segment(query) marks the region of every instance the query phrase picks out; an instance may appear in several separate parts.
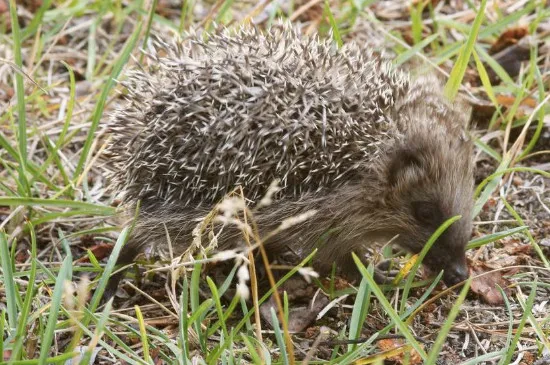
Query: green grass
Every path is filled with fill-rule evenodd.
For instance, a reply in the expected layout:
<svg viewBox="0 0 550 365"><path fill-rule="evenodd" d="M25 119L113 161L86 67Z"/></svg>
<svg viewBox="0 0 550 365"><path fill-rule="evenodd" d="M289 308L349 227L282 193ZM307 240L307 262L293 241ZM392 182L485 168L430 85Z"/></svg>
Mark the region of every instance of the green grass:
<svg viewBox="0 0 550 365"><path fill-rule="evenodd" d="M150 1L43 2L36 10L22 12L15 0L9 0L9 12L0 15L0 29L12 29L0 34L0 68L10 71L9 77L0 76L14 94L0 104L0 364L66 364L69 359L81 364L115 359L132 364L172 363L225 364L297 364L307 357L310 364L379 364L392 355L412 364L416 355L426 364L436 364L449 335L465 336L458 328L473 301L467 295L471 282L467 282L459 293L438 289L441 272L432 280L419 280L415 275L428 249L454 220L446 221L426 244L403 282L393 285L375 285L372 268L354 257L363 278L358 285L336 290L334 277L327 288L322 280L316 281L332 300L341 300L331 312L317 322L321 329L307 339L303 333L291 335L287 329L291 304L286 291L270 313L274 329L260 320L259 309L274 292L311 261L315 251L276 282L262 297L254 297L255 281L250 283L254 299L251 303L233 294L241 262L220 282L201 273L212 262L199 254L193 263L161 269L162 264L145 263L145 268L172 273L163 299L151 294L126 309L117 307L123 301L100 303L108 278L132 227L123 228L116 204L104 189L102 152L107 139L102 130L109 110L117 103L118 82L141 56L139 51L159 31L165 39L199 25L213 29L215 24L238 26L242 20L254 14L251 7L239 1L184 1L180 8L168 8L164 2ZM491 348L474 356L471 350L461 364L479 364L492 359L503 365L510 363L527 351L535 357L550 349L549 332L550 315L536 310L549 287L550 262L541 242L536 213L522 209L523 202L509 190L514 177L550 183L550 176L539 159L550 151L535 151L543 134L548 111L548 69L537 63L541 50L534 45L520 76L511 77L487 50L502 32L528 18L531 35L539 24L550 22L550 12L541 1L532 0L513 12L493 8L488 1L465 1L468 23L444 14L429 2L418 2L409 7L402 5L403 19L397 19L390 13L376 19L375 0L326 1L316 3L319 18L309 19L323 38L331 34L338 48L369 18L397 53L393 64L400 66L423 57L448 76L445 92L451 100L460 92L471 93L494 107L493 118L474 133L480 158L486 158L491 168L477 184L474 216L480 234L468 243L473 256L487 256L517 240L533 248L528 265L517 265L518 272L510 277L510 287L501 289L505 304L493 311L503 317L489 329L503 333L501 342L491 339ZM265 2L266 22L292 17L283 5ZM397 335L404 345L388 352L381 351L378 340ZM100 242L114 245L108 258L96 258L90 248ZM509 218L506 224L487 222L492 203ZM442 322L429 323L435 305L444 315ZM503 81L492 85L489 75L492 71ZM537 104L528 109L523 100L530 96ZM198 18L197 5L204 6L206 17ZM477 84L468 84L472 73L480 76ZM512 105L501 104L502 95L513 99ZM296 11L304 2L292 2L289 8ZM474 329L474 336L487 335ZM89 263L76 261L86 256ZM78 39L69 47L63 43ZM473 339L470 345L480 351Z"/></svg>

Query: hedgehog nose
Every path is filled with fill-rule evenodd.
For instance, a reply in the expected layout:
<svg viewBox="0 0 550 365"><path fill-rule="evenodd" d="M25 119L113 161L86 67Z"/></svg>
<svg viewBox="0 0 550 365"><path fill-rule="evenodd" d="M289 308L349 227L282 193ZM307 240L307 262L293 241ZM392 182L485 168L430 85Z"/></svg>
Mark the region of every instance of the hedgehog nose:
<svg viewBox="0 0 550 365"><path fill-rule="evenodd" d="M448 270L445 270L445 276L444 280L447 286L452 286L461 282L469 278L468 268L466 264L459 264L448 268Z"/></svg>

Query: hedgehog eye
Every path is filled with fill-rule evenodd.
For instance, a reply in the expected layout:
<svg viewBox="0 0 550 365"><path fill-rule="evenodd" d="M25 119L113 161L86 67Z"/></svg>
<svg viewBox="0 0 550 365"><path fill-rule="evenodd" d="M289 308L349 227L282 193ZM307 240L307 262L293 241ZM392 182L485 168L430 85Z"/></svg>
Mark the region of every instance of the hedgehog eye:
<svg viewBox="0 0 550 365"><path fill-rule="evenodd" d="M412 203L413 213L414 217L420 222L427 224L433 224L438 222L440 215L439 210L436 204L430 202L421 201Z"/></svg>

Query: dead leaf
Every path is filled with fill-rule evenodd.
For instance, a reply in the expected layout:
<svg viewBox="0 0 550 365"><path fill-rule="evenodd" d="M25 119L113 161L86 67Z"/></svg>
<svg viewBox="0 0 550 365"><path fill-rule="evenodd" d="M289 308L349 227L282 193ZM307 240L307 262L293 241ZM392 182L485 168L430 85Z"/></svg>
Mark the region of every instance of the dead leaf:
<svg viewBox="0 0 550 365"><path fill-rule="evenodd" d="M343 290L350 287L350 285L349 281L348 281L343 278L338 276L334 278L334 289L337 290ZM325 279L321 280L322 284L327 288L331 285L329 279Z"/></svg>
<svg viewBox="0 0 550 365"><path fill-rule="evenodd" d="M511 276L518 274L520 271L521 273L521 268L519 267L513 267L506 270L506 275Z"/></svg>
<svg viewBox="0 0 550 365"><path fill-rule="evenodd" d="M393 361L397 364L404 364L404 356L408 349L404 340L402 339L383 339L379 341L378 340L377 345L382 351L386 352L403 348L403 351L393 356L387 357L387 360ZM422 363L422 359L419 355L414 349L410 349L410 359L409 364L413 365Z"/></svg>
<svg viewBox="0 0 550 365"><path fill-rule="evenodd" d="M535 355L531 352L527 351L523 353L523 358L521 362L520 361L520 365L531 365L533 364L535 360Z"/></svg>
<svg viewBox="0 0 550 365"><path fill-rule="evenodd" d="M516 102L516 98L508 95L497 95L496 98L498 103L503 106L509 107L515 104ZM535 108L538 104L538 100L532 97L525 97L520 103L521 106L525 106L531 108Z"/></svg>
<svg viewBox="0 0 550 365"><path fill-rule="evenodd" d="M521 264L522 257L514 255L501 254L493 257L489 260L483 263L485 267L490 270L500 269Z"/></svg>
<svg viewBox="0 0 550 365"><path fill-rule="evenodd" d="M492 197L490 198L489 198L482 208L485 212L490 210L491 208L496 206L497 204L497 200Z"/></svg>
<svg viewBox="0 0 550 365"><path fill-rule="evenodd" d="M3 11L5 12L0 12L0 23L6 24L5 25L5 32L7 35L10 31L11 32L12 27L11 26L11 19L8 11Z"/></svg>
<svg viewBox="0 0 550 365"><path fill-rule="evenodd" d="M324 1L308 0L299 0L294 2L294 8L295 10L293 14L291 14L292 19L298 20L300 22L304 22L313 21L322 17L324 9Z"/></svg>
<svg viewBox="0 0 550 365"><path fill-rule="evenodd" d="M178 14L178 10L182 10L180 5L179 9L173 1L165 0L159 0L156 7L155 12L160 15L164 17L169 18L177 15Z"/></svg>
<svg viewBox="0 0 550 365"><path fill-rule="evenodd" d="M114 245L105 243L102 242L91 247L88 249L95 255L96 259L100 260L108 256L109 256L112 251ZM76 260L77 263L80 263L89 262L89 258L88 255L85 255Z"/></svg>
<svg viewBox="0 0 550 365"><path fill-rule="evenodd" d="M506 252L512 255L516 255L521 254L528 255L533 251L533 247L529 244L522 244L520 245L506 245L504 248Z"/></svg>
<svg viewBox="0 0 550 365"><path fill-rule="evenodd" d="M307 328L304 335L305 338L310 339L316 338L318 336L320 332L320 327L318 326L312 326L308 328Z"/></svg>
<svg viewBox="0 0 550 365"><path fill-rule="evenodd" d="M22 3L22 5L26 7L29 12L34 13L42 6L42 0L23 0Z"/></svg>
<svg viewBox="0 0 550 365"><path fill-rule="evenodd" d="M19 252L18 250L15 256L15 262L20 264L25 262L27 261L29 257L28 250L20 250Z"/></svg>
<svg viewBox="0 0 550 365"><path fill-rule="evenodd" d="M471 291L477 294L483 302L493 305L499 305L504 303L504 299L500 291L498 290L497 285L501 287L506 293L508 282L503 277L501 271L497 271L489 272L484 264L478 264L470 266L470 276L480 276L473 279L471 283Z"/></svg>
<svg viewBox="0 0 550 365"><path fill-rule="evenodd" d="M528 30L527 27L513 27L503 32L497 40L491 47L489 50L489 54L494 54L512 45L517 44L517 42L528 34Z"/></svg>
<svg viewBox="0 0 550 365"><path fill-rule="evenodd" d="M424 323L427 325L431 324L434 320L434 313L436 313L437 307L435 303L430 303L425 306L425 309L420 312L420 316L422 317L423 324Z"/></svg>

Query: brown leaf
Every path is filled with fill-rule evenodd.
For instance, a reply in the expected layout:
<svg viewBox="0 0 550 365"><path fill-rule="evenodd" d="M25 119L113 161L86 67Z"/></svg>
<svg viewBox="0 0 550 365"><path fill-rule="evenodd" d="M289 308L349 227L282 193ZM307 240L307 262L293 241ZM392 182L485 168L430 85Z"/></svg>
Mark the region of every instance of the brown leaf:
<svg viewBox="0 0 550 365"><path fill-rule="evenodd" d="M7 85L3 84L0 84L0 95L3 95L3 99L7 102L8 101L14 96L15 92L15 90Z"/></svg>
<svg viewBox="0 0 550 365"><path fill-rule="evenodd" d="M402 346L404 342L400 339L383 339L379 341L378 340L377 344L379 348L383 351L391 350L391 349Z"/></svg>
<svg viewBox="0 0 550 365"><path fill-rule="evenodd" d="M100 260L108 256L109 256L112 251L114 245L105 243L102 242L91 247L89 249L94 255L98 260ZM80 263L89 262L89 258L88 255L85 255L76 260L77 263Z"/></svg>
<svg viewBox="0 0 550 365"><path fill-rule="evenodd" d="M21 250L17 252L15 256L15 262L20 264L26 262L29 257L28 250Z"/></svg>
<svg viewBox="0 0 550 365"><path fill-rule="evenodd" d="M506 293L508 282L502 277L502 273L499 271L488 272L486 267L482 264L472 265L470 269L470 275L473 276L481 275L473 279L471 285L471 291L477 294L484 303L495 305L504 304L504 299L500 291L498 290L497 285L501 287Z"/></svg>
<svg viewBox="0 0 550 365"><path fill-rule="evenodd" d="M320 327L318 326L312 326L308 328L307 328L305 332L304 337L308 339L312 339L318 336L320 332Z"/></svg>
<svg viewBox="0 0 550 365"><path fill-rule="evenodd" d="M506 275L511 276L515 275L521 272L521 268L519 267L513 267L506 270Z"/></svg>
<svg viewBox="0 0 550 365"><path fill-rule="evenodd" d="M334 289L337 290L342 290L346 289L350 287L350 283L344 278L338 276L334 278ZM321 281L323 285L324 286L328 288L331 284L330 285L330 280L326 279L321 280Z"/></svg>
<svg viewBox="0 0 550 365"><path fill-rule="evenodd" d="M508 95L497 95L496 97L497 101L500 105L509 107L515 104L516 102L516 98ZM536 107L538 103L538 100L532 97L525 97L520 103L520 105L532 108Z"/></svg>
<svg viewBox="0 0 550 365"><path fill-rule="evenodd" d="M424 311L423 309L420 313L421 318L422 316L422 321L427 325L431 324L433 322L434 318L434 313L436 313L437 307L435 303L429 303L429 304L425 306Z"/></svg>
<svg viewBox="0 0 550 365"><path fill-rule="evenodd" d="M535 360L535 356L532 352L526 351L525 353L524 351L522 362L521 360L520 365L531 365L533 364Z"/></svg>
<svg viewBox="0 0 550 365"><path fill-rule="evenodd" d="M487 211L491 209L491 208L496 206L497 202L495 198L490 197L484 205L482 209L484 210L482 211Z"/></svg>
<svg viewBox="0 0 550 365"><path fill-rule="evenodd" d="M163 359L159 356L160 352L159 348L154 348L150 350L150 355L152 359L154 364L157 365L163 364Z"/></svg>
<svg viewBox="0 0 550 365"><path fill-rule="evenodd" d="M494 54L508 47L517 43L517 42L528 34L528 29L525 27L514 27L509 29L502 33L495 43L493 44L489 50L489 54Z"/></svg>
<svg viewBox="0 0 550 365"><path fill-rule="evenodd" d="M22 5L26 7L29 12L34 13L42 6L42 0L23 0L22 3Z"/></svg>
<svg viewBox="0 0 550 365"><path fill-rule="evenodd" d="M516 255L521 254L529 255L533 250L533 247L529 244L523 244L521 245L506 245L504 248L506 252L512 255Z"/></svg>
<svg viewBox="0 0 550 365"><path fill-rule="evenodd" d="M379 341L378 340L377 345L381 350L385 352L390 351L396 349L405 345L405 341L402 339L383 339ZM409 364L415 365L422 363L422 359L417 352L413 349L411 349L410 354L410 359ZM394 356L389 357L386 359L392 361L397 364L404 364L404 355L407 351L404 351Z"/></svg>
<svg viewBox="0 0 550 365"><path fill-rule="evenodd" d="M492 258L488 261L484 262L484 266L489 270L500 269L521 264L522 259L523 258L515 255L502 254Z"/></svg>
<svg viewBox="0 0 550 365"><path fill-rule="evenodd" d="M320 1L304 0L299 0L294 2L294 8L295 10L293 14L291 14L292 19L298 20L300 22L305 22L317 20L323 16L324 6L324 2Z"/></svg>
<svg viewBox="0 0 550 365"><path fill-rule="evenodd" d="M5 12L0 12L0 23L6 24L5 25L5 32L7 35L10 31L11 32L12 27L11 26L11 20L10 15L8 11L3 11ZM1 3L2 0L0 0Z"/></svg>

